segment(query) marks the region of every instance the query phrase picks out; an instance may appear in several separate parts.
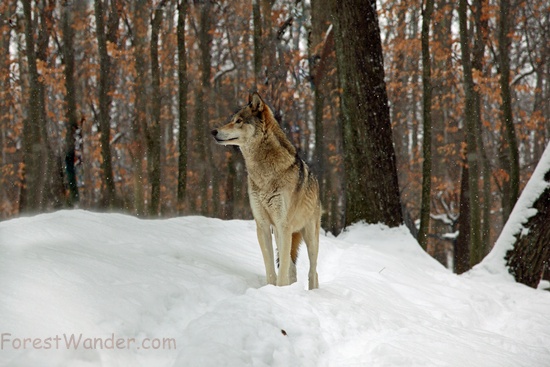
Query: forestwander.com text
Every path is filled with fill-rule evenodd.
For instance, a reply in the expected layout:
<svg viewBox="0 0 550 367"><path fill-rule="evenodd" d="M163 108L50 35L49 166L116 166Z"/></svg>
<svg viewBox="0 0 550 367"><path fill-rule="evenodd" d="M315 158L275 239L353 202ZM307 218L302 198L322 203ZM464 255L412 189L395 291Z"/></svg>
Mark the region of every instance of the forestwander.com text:
<svg viewBox="0 0 550 367"><path fill-rule="evenodd" d="M90 350L127 350L131 349L146 350L173 350L177 349L175 338L139 338L117 337L113 333L108 337L88 337L81 333L64 334L47 337L23 337L15 336L10 333L2 333L0 337L0 350L28 350L32 349L39 350L59 350L63 349L70 350L77 350L81 349Z"/></svg>

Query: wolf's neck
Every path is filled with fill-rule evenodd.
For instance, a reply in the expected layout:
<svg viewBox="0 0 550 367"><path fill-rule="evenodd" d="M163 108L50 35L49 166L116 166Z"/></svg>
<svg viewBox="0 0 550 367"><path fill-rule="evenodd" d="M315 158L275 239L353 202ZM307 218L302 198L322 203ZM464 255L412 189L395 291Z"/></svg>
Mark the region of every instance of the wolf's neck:
<svg viewBox="0 0 550 367"><path fill-rule="evenodd" d="M257 185L261 185L276 177L289 168L295 162L296 156L296 150L288 140L279 126L275 126L273 129L269 129L265 132L261 141L241 148L249 176Z"/></svg>

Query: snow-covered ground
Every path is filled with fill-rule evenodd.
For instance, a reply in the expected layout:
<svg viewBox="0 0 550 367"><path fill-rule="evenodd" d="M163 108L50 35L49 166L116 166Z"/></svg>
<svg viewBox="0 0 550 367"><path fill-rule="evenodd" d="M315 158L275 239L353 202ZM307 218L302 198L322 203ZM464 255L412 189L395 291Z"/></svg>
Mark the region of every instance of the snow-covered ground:
<svg viewBox="0 0 550 367"><path fill-rule="evenodd" d="M226 221L197 217L150 221L117 214L99 214L82 211L63 211L0 223L0 366L366 366L499 366L550 367L550 292L534 290L510 281L510 277L476 271L462 276L454 275L423 252L405 228L389 229L382 226L356 224L338 238L322 235L319 262L320 290L307 291L307 256L300 256L297 283L288 287L265 286L264 266L256 239L254 222L248 221Z"/></svg>

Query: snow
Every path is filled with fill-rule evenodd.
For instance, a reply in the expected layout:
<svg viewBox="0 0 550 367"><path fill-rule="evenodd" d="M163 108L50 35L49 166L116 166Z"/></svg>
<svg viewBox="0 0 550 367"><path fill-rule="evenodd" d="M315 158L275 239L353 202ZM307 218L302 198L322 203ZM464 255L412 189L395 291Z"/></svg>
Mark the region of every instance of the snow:
<svg viewBox="0 0 550 367"><path fill-rule="evenodd" d="M546 148L536 168L517 201L500 235L490 253L485 257L483 261L471 270L470 273L474 274L479 271L482 273L490 273L497 277L512 278L508 271L505 261L505 256L508 251L512 249L516 239L516 235L526 234L528 230L523 226L532 216L536 215L537 210L532 207L535 202L550 184L544 180L545 173L550 171L550 143Z"/></svg>
<svg viewBox="0 0 550 367"><path fill-rule="evenodd" d="M226 221L201 217L186 217L164 220L143 220L119 214L102 214L76 210L20 218L0 223L0 330L1 336L0 365L5 366L415 366L550 366L550 292L532 289L499 277L483 276L482 271L466 276L454 275L423 252L405 227L390 229L381 225L355 224L338 237L321 236L319 266L320 290L306 291L308 262L304 253L298 260L298 283L285 287L266 286L264 268L253 221ZM66 343L72 336L73 344L67 347Z"/></svg>

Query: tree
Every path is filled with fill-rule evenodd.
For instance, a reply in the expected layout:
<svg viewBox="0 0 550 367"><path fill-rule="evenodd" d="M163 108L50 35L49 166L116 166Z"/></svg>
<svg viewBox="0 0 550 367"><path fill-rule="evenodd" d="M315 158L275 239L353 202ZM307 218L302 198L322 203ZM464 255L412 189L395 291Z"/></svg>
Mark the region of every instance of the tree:
<svg viewBox="0 0 550 367"><path fill-rule="evenodd" d="M524 224L521 232L516 234L516 239L512 249L507 252L506 259L509 270L518 282L525 284L535 289L546 271L550 271L550 226L547 225L550 223L550 155L546 154L545 161L538 164L545 164L546 168L543 179L547 186L542 193L533 203L531 207L538 212L528 219L527 223Z"/></svg>
<svg viewBox="0 0 550 367"><path fill-rule="evenodd" d="M510 4L510 0L500 0L498 31L498 62L500 74L500 79L502 123L505 133L503 139L503 146L500 153L504 156L503 164L504 171L509 174L509 178L505 184L506 190L505 189L502 196L503 204L503 221L505 222L508 218L509 214L518 198L519 192L519 158L517 140L514 125L512 109L512 100L510 86L510 61L509 59L510 39L508 34L510 30L510 18L512 11Z"/></svg>
<svg viewBox="0 0 550 367"><path fill-rule="evenodd" d="M422 52L422 73L423 95L423 159L424 157L422 172L422 193L420 219L420 226L418 234L418 240L421 246L426 250L430 218L430 214L432 169L432 136L431 132L432 128L431 107L432 92L431 77L431 62L429 46L429 34L430 24L434 6L434 0L426 0L425 6L423 10L422 32L421 36Z"/></svg>
<svg viewBox="0 0 550 367"><path fill-rule="evenodd" d="M10 120L10 104L12 104L10 86L10 56L8 52L2 52L0 55L0 112L0 140L0 149L5 150L6 146L6 137ZM11 32L9 20L15 11L16 1L4 1L0 6L0 49L5 50L9 49L11 38ZM5 174L2 168L8 165L4 154L0 154L0 201L9 203L7 188L9 180L9 175Z"/></svg>
<svg viewBox="0 0 550 367"><path fill-rule="evenodd" d="M474 104L476 120L476 133L477 145L480 155L482 173L481 176L483 180L483 200L480 206L480 218L482 223L481 227L480 250L481 256L484 256L488 251L490 239L491 185L490 161L487 155L487 149L482 137L483 133L482 112L482 96L479 89L479 85L474 86ZM488 30L488 19L483 15L485 0L473 0L473 21L475 26L474 39L472 54L472 72L477 74L482 77L484 73L484 64L485 40Z"/></svg>
<svg viewBox="0 0 550 367"><path fill-rule="evenodd" d="M474 86L470 48L468 36L467 7L467 0L459 0L459 13L460 43L461 47L465 98L465 113L466 137L467 147L466 152L468 168L468 200L470 212L470 267L476 264L482 259L481 228L480 198L478 182L479 178L479 157L477 143L477 126L478 112L475 105L476 101Z"/></svg>
<svg viewBox="0 0 550 367"><path fill-rule="evenodd" d="M209 116L208 112L211 88L211 72L212 52L211 48L213 39L211 29L213 25L213 13L212 9L213 5L212 0L206 0L200 7L200 26L198 30L198 37L200 53L200 63L201 73L200 84L197 88L195 115L196 131L196 144L199 155L199 162L201 182L201 214L207 215L209 211L208 204L208 189L211 184L212 188L212 196L213 212L217 213L219 204L219 194L218 175L212 172L213 168L211 149L211 142L208 135L208 128Z"/></svg>
<svg viewBox="0 0 550 367"><path fill-rule="evenodd" d="M390 226L397 226L403 223L390 120L384 73L381 40L375 1L346 0L332 2L332 8L336 32L335 37L339 78L342 91L341 101L342 105L346 185L346 225L361 220L371 223L381 222Z"/></svg>
<svg viewBox="0 0 550 367"><path fill-rule="evenodd" d="M505 266L508 272L512 274L517 282L536 288L550 264L550 228L548 224L550 220L550 145L547 146L536 168L518 200L512 212L492 250L483 261L482 266L489 268L494 272L499 270L499 267Z"/></svg>
<svg viewBox="0 0 550 367"><path fill-rule="evenodd" d="M260 80L260 76L262 63L262 27L260 7L259 2L262 0L252 0L253 24L253 33L254 55L254 69L255 85L259 84Z"/></svg>
<svg viewBox="0 0 550 367"><path fill-rule="evenodd" d="M62 51L63 55L65 83L66 93L65 92L66 112L66 118L67 120L65 142L65 169L69 191L68 200L68 206L71 207L79 201L79 195L76 175L75 162L75 133L78 128L78 124L76 96L76 86L74 72L75 67L74 48L74 30L71 25L73 20L71 2L66 0L61 11L61 19L63 35L63 44Z"/></svg>
<svg viewBox="0 0 550 367"><path fill-rule="evenodd" d="M155 9L151 22L151 43L150 47L151 63L152 87L152 106L151 121L147 129L149 179L151 187L151 197L149 211L149 215L154 216L158 216L160 212L161 168L161 149L160 145L161 137L161 130L160 126L161 110L160 77L160 70L158 52L158 44L160 27L162 22L163 14L163 10L166 0L162 0Z"/></svg>
<svg viewBox="0 0 550 367"><path fill-rule="evenodd" d="M460 184L459 212L458 225L459 233L453 247L453 257L454 271L458 274L462 274L470 269L470 250L469 246L470 242L470 227L471 223L470 218L469 169L465 161L462 168Z"/></svg>
<svg viewBox="0 0 550 367"><path fill-rule="evenodd" d="M103 0L94 0L94 7L96 22L96 33L100 63L98 96L99 102L99 130L101 135L100 139L102 160L101 165L103 173L103 195L104 205L110 208L114 206L116 197L115 184L113 175L110 136L110 113L111 99L109 95L111 83L111 62L107 47L107 35L105 30L104 11L104 7ZM110 23L109 31L113 31Z"/></svg>
<svg viewBox="0 0 550 367"><path fill-rule="evenodd" d="M186 0L180 0L178 3L177 43L178 47L178 100L179 122L178 149L179 154L178 161L177 200L178 213L182 213L185 200L187 185L187 94L188 90L187 69L187 60L185 38L185 20L187 8Z"/></svg>
<svg viewBox="0 0 550 367"><path fill-rule="evenodd" d="M37 61L34 38L34 25L32 17L31 0L23 0L23 7L25 22L25 29L26 51L28 65L30 94L29 98L28 113L28 118L24 121L23 134L23 141L25 172L20 204L20 211L30 211L40 209L43 203L44 195L45 169L47 165L47 153L45 137L44 134L46 121L44 99L44 85L43 81L40 77L37 66Z"/></svg>
<svg viewBox="0 0 550 367"><path fill-rule="evenodd" d="M133 170L134 202L134 208L137 215L145 215L145 198L143 176L143 163L145 155L145 146L144 142L147 123L147 84L148 79L147 50L147 43L149 8L147 0L139 0L134 3L134 23L133 40L135 67L135 89L134 118L132 122L132 128L133 142L131 150L131 154Z"/></svg>
<svg viewBox="0 0 550 367"><path fill-rule="evenodd" d="M325 189L325 180L330 181L326 168L327 165L324 138L325 140L324 118L325 96L327 93L327 75L330 56L334 49L334 33L332 27L327 29L328 15L325 9L329 4L327 0L315 1L311 4L311 29L309 42L310 44L310 65L314 104L313 109L314 115L315 137L315 148L313 154L312 168L319 180L319 190L322 196L320 200L328 206L330 189ZM323 214L323 221L326 222L327 214ZM318 53L313 53L316 48Z"/></svg>

